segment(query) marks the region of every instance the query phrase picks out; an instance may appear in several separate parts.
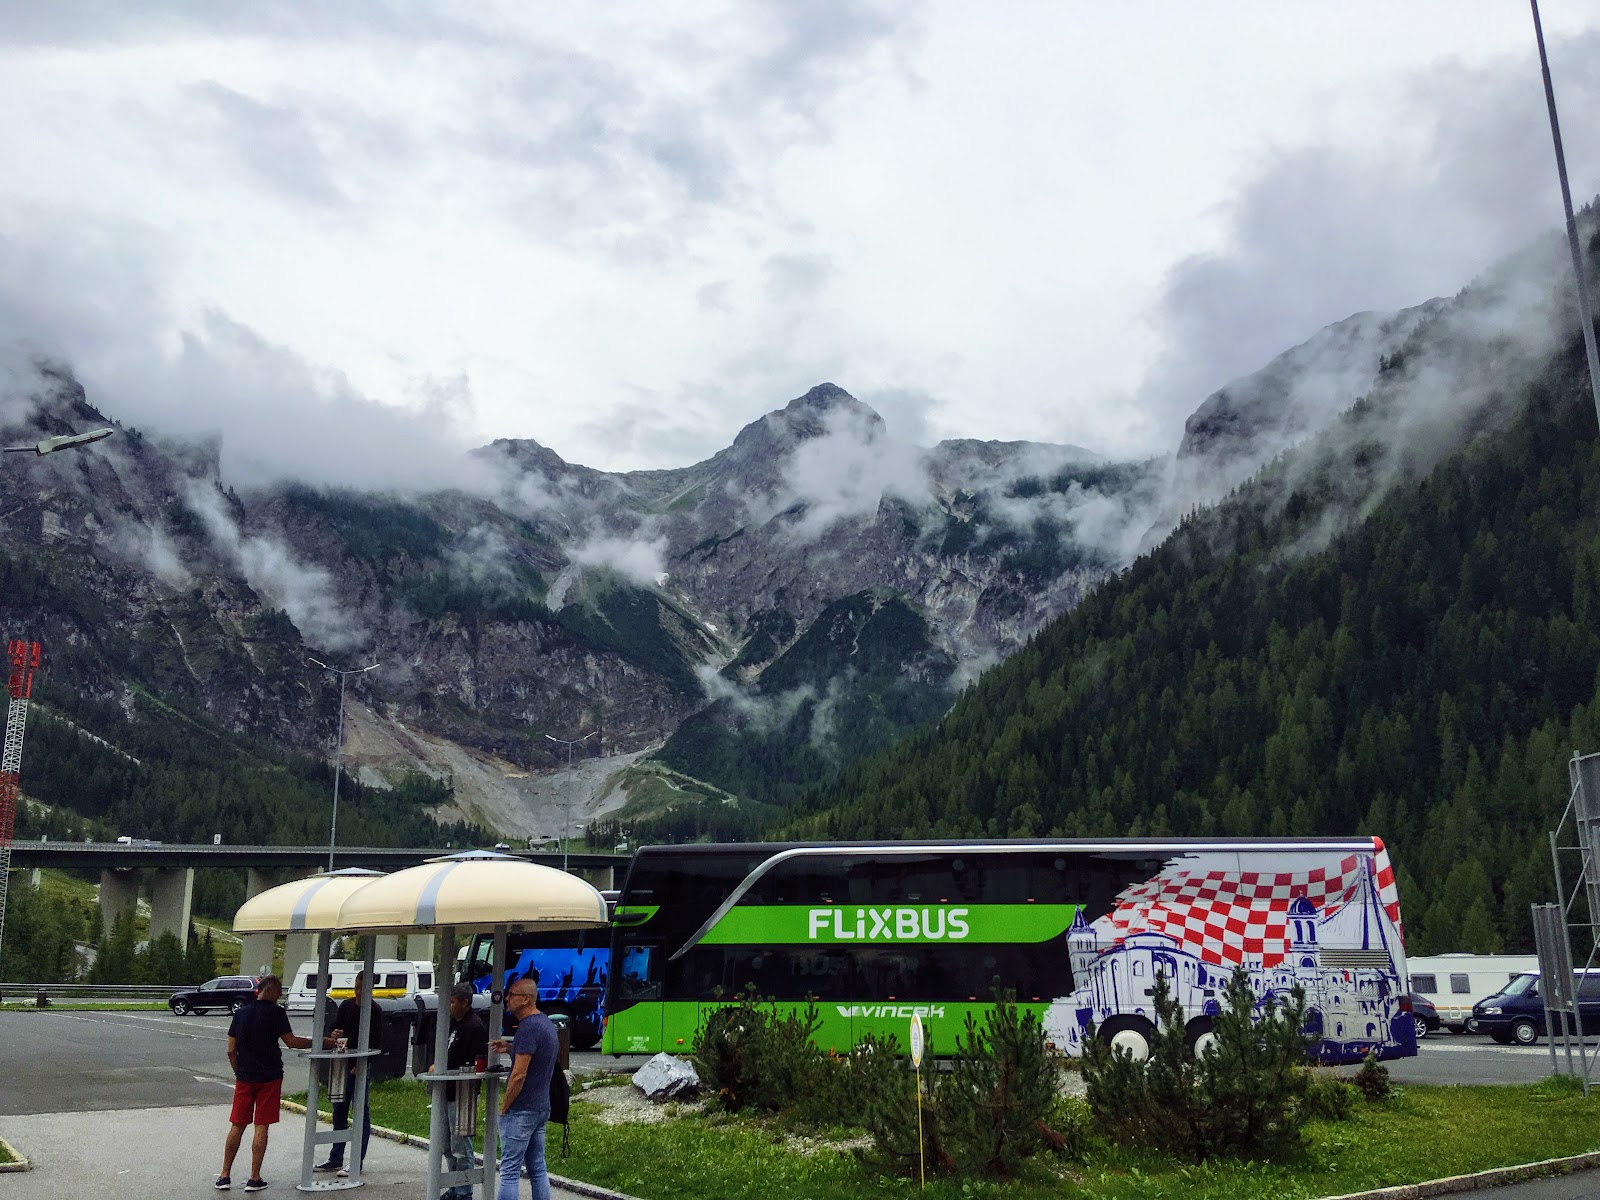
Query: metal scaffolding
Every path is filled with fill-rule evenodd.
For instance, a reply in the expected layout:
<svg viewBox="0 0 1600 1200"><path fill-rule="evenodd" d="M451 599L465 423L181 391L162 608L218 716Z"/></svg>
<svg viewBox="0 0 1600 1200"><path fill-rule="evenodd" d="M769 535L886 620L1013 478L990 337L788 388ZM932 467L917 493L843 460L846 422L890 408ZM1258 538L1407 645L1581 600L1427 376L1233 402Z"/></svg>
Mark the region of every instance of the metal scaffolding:
<svg viewBox="0 0 1600 1200"><path fill-rule="evenodd" d="M1569 763L1570 799L1556 828L1549 835L1557 903L1532 905L1532 913L1552 1073L1568 1073L1581 1079L1586 1096L1596 1071L1597 1053L1585 1041L1579 994L1596 986L1589 980L1600 948L1600 754L1579 755L1575 751ZM1581 967L1576 970L1573 949L1575 930L1584 953ZM1570 826L1571 844L1562 844Z"/></svg>
<svg viewBox="0 0 1600 1200"><path fill-rule="evenodd" d="M26 715L34 673L40 664L40 643L12 640L8 648L11 668L8 680L9 705L3 750L0 754L0 951L2 949L17 804L20 796L20 764L26 726Z"/></svg>

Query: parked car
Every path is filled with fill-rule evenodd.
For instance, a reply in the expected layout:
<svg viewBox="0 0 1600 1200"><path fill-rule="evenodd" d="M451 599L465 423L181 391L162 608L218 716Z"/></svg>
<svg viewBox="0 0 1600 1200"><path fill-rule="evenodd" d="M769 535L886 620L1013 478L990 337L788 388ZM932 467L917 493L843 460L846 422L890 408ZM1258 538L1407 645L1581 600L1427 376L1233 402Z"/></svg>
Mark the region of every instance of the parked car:
<svg viewBox="0 0 1600 1200"><path fill-rule="evenodd" d="M1520 974L1495 995L1478 1002L1473 1009L1472 1024L1500 1044L1532 1045L1548 1034L1540 976L1534 972ZM1586 1033L1600 1030L1600 970L1578 970L1574 972L1577 993L1579 1017Z"/></svg>
<svg viewBox="0 0 1600 1200"><path fill-rule="evenodd" d="M197 987L176 992L169 1001L169 1007L175 1015L182 1016L191 1012L201 1014L213 1009L224 1009L235 1013L256 998L257 979L249 976L229 976L213 979Z"/></svg>
<svg viewBox="0 0 1600 1200"><path fill-rule="evenodd" d="M1409 997L1417 1036L1421 1038L1437 1032L1441 1028L1442 1020L1437 1007L1427 998L1414 993Z"/></svg>

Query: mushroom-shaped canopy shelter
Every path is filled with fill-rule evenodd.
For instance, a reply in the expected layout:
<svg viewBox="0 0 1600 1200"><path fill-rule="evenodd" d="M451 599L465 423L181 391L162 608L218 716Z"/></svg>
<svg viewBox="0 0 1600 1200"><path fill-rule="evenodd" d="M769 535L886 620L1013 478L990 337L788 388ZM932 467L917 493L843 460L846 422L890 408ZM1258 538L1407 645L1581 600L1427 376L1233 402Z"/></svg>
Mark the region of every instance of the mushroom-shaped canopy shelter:
<svg viewBox="0 0 1600 1200"><path fill-rule="evenodd" d="M318 932L342 929L336 922L341 906L350 895L382 877L381 872L357 868L348 868L291 881L264 891L249 899L236 911L233 930L237 933L284 933L305 931Z"/></svg>
<svg viewBox="0 0 1600 1200"><path fill-rule="evenodd" d="M511 856L481 850L444 856L388 875L351 894L340 909L337 928L353 931L388 931L450 926L461 928L490 928L501 925L552 930L591 928L607 924L606 902L594 887L573 875Z"/></svg>

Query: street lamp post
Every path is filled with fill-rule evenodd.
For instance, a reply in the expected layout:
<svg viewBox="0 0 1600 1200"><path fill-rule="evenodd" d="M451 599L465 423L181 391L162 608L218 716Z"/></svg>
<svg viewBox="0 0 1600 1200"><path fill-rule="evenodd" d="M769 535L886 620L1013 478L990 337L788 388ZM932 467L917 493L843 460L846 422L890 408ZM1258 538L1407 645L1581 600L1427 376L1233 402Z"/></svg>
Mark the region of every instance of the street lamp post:
<svg viewBox="0 0 1600 1200"><path fill-rule="evenodd" d="M570 829L571 785L569 780L566 793L563 838L563 871L567 870L570 845ZM574 747L595 735L594 730L580 738L573 740L560 739L548 734L544 735L547 739L557 743L566 745L568 749L568 766L570 774Z"/></svg>
<svg viewBox="0 0 1600 1200"><path fill-rule="evenodd" d="M345 708L344 701L346 676L365 673L381 665L377 662L358 669L338 669L311 657L310 661L324 670L338 675L340 684L338 727L336 742L336 757L328 867L330 874L334 869L334 860L337 826L337 813L342 765L343 728Z"/></svg>
<svg viewBox="0 0 1600 1200"><path fill-rule="evenodd" d="M1573 210L1554 92L1537 0L1530 0L1533 21L1552 136L1555 159L1576 286L1581 328L1584 340L1592 393L1598 418L1600 416L1600 349L1597 345L1585 263Z"/></svg>

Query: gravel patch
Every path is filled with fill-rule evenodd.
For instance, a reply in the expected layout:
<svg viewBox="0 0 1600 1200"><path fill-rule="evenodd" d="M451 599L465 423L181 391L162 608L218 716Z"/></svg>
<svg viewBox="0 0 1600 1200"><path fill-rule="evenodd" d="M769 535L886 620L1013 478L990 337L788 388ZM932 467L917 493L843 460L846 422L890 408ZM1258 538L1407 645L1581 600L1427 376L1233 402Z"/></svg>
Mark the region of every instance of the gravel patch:
<svg viewBox="0 0 1600 1200"><path fill-rule="evenodd" d="M612 1125L631 1123L658 1123L681 1116L705 1111L706 1103L704 1098L688 1101L670 1101L658 1104L648 1099L639 1088L630 1083L622 1086L616 1085L588 1088L573 1098L577 1101L601 1106L595 1116L602 1123Z"/></svg>

